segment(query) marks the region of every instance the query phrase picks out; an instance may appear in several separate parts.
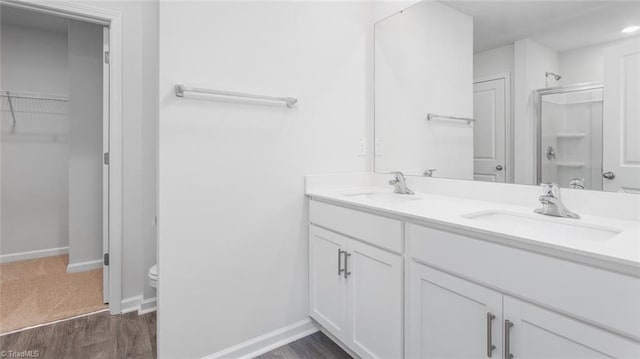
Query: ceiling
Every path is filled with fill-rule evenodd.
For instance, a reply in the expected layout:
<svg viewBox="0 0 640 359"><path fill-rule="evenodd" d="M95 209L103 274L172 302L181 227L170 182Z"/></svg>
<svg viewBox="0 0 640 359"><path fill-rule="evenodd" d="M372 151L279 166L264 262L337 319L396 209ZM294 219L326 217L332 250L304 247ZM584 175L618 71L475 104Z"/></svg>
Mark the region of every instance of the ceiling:
<svg viewBox="0 0 640 359"><path fill-rule="evenodd" d="M0 20L2 25L8 25L24 27L60 33L67 33L68 20L65 18L37 12L25 10L4 5L0 6Z"/></svg>
<svg viewBox="0 0 640 359"><path fill-rule="evenodd" d="M516 0L506 1L469 1L443 0L441 2L474 18L474 52L479 52L510 44L519 39L528 38L559 52L639 35L620 33L623 28L630 25L640 25L640 1L520 1Z"/></svg>

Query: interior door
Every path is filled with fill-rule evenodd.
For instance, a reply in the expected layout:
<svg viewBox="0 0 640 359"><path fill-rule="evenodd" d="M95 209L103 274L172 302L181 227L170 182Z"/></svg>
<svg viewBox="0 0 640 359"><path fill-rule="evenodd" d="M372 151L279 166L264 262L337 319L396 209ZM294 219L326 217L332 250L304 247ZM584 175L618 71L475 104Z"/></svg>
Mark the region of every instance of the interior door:
<svg viewBox="0 0 640 359"><path fill-rule="evenodd" d="M103 164L102 183L103 192L102 195L102 210L103 222L102 220L103 252L105 259L103 262L103 299L104 303L109 303L109 269L106 257L109 253L109 167L108 163L109 143L109 124L110 116L109 114L110 68L107 54L109 53L109 27L103 27L103 48L105 56L103 63L103 89L102 93L103 99L103 117L102 121L103 125L103 152L105 155Z"/></svg>
<svg viewBox="0 0 640 359"><path fill-rule="evenodd" d="M608 191L620 191L640 194L640 100L640 46L640 39L635 39L607 49L604 56L604 84L605 92L603 126L603 190Z"/></svg>
<svg viewBox="0 0 640 359"><path fill-rule="evenodd" d="M505 352L508 345L509 352L505 357L511 354L515 358L556 358L560 359L617 358L640 358L640 343L628 339L576 320L558 313L552 312L525 302L506 296L504 296L504 319L513 325L507 330L504 326L505 334Z"/></svg>
<svg viewBox="0 0 640 359"><path fill-rule="evenodd" d="M502 320L502 294L420 264L412 262L410 273L409 314L408 349L407 358L502 358L502 333L500 324Z"/></svg>
<svg viewBox="0 0 640 359"><path fill-rule="evenodd" d="M483 81L474 83L474 116L475 120L474 127L474 180L497 182L506 182L506 137L507 105L506 78L493 79L495 80Z"/></svg>
<svg viewBox="0 0 640 359"><path fill-rule="evenodd" d="M354 240L350 240L348 253L349 259L346 269L349 273L347 279L349 291L348 296L348 313L351 313L350 320L350 338L348 342L353 350L363 359L372 358L402 358L402 289L403 276L402 263L402 257Z"/></svg>
<svg viewBox="0 0 640 359"><path fill-rule="evenodd" d="M310 226L309 258L310 264L309 278L310 284L310 315L332 334L342 340L346 340L347 312L347 294L346 279L344 273L344 254L347 243L347 238L315 226Z"/></svg>

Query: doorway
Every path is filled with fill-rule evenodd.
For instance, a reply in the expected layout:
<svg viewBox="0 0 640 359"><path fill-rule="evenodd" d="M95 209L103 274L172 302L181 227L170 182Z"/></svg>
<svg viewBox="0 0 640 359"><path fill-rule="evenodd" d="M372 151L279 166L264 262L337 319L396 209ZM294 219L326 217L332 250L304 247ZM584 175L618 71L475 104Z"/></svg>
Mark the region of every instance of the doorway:
<svg viewBox="0 0 640 359"><path fill-rule="evenodd" d="M0 331L4 332L107 308L106 302L113 313L120 312L119 265L118 253L111 250L119 245L119 201L112 198L121 190L110 185L120 169L120 165L113 171L113 147L119 155L119 132L114 136L112 113L119 114L119 98L109 100L113 91L109 60L110 22L98 22L94 12L88 22L71 8L62 9L15 1L2 4L3 47L2 109L2 250L0 257L4 293L11 286L15 303L3 299ZM117 19L112 13L104 18ZM4 279L12 283L5 286Z"/></svg>
<svg viewBox="0 0 640 359"><path fill-rule="evenodd" d="M475 120L474 127L474 180L505 183L511 180L511 170L509 150L510 146L510 78L509 74L501 74L475 80L474 85L474 116Z"/></svg>

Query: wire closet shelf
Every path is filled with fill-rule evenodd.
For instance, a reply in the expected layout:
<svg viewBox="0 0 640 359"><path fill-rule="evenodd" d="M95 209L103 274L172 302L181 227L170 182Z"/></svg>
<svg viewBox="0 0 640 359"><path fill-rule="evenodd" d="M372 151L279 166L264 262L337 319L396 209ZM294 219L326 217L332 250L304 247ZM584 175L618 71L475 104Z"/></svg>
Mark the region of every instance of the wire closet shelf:
<svg viewBox="0 0 640 359"><path fill-rule="evenodd" d="M0 109L2 113L2 119L10 119L10 133L14 135L20 122L24 121L25 123L32 120L54 120L67 119L69 112L69 104L70 98L67 96L21 91L12 91L2 90L0 93Z"/></svg>

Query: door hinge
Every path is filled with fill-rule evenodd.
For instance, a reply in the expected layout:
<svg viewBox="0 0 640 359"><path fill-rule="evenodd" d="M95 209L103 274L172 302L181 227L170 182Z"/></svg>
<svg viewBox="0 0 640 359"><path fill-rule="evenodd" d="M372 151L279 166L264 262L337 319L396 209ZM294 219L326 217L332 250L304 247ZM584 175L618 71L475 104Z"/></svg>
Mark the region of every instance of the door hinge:
<svg viewBox="0 0 640 359"><path fill-rule="evenodd" d="M110 63L110 52L108 51L104 51L104 61L107 65L108 64Z"/></svg>
<svg viewBox="0 0 640 359"><path fill-rule="evenodd" d="M104 256L104 265L107 266L109 265L109 253L105 253Z"/></svg>
<svg viewBox="0 0 640 359"><path fill-rule="evenodd" d="M110 163L110 157L108 152L107 152L103 154L103 162L105 165L109 165Z"/></svg>

